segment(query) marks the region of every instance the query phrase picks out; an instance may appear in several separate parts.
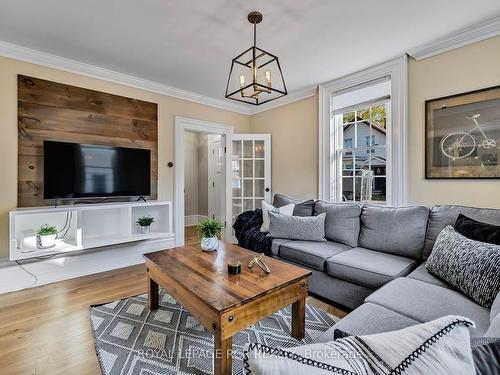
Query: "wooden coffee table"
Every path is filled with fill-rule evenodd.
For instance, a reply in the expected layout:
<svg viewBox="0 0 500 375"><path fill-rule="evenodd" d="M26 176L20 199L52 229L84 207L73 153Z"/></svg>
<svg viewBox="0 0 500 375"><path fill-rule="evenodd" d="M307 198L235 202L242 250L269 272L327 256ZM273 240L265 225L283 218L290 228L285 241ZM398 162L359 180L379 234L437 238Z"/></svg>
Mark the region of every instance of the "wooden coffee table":
<svg viewBox="0 0 500 375"><path fill-rule="evenodd" d="M157 309L159 304L158 292L160 286L180 303L214 335L214 366L215 374L230 374L232 365L232 336L292 303L292 336L300 340L305 336L305 299L308 293L308 277L312 272L269 257L264 258L272 272L268 275L258 267L248 268L248 264L252 258L258 254L235 245L221 242L216 252L203 252L198 245L191 245L145 254L149 289L149 306L151 310ZM240 275L227 275L227 262L241 261L242 271Z"/></svg>

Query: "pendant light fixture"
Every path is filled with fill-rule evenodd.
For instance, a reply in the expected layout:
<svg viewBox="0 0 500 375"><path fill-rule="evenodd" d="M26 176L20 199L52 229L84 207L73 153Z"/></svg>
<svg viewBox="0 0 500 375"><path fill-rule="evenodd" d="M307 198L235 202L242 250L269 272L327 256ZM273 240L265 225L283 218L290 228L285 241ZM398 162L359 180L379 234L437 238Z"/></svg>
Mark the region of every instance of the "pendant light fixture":
<svg viewBox="0 0 500 375"><path fill-rule="evenodd" d="M254 105L260 105L288 94L278 58L274 55L267 52L256 46L256 28L263 18L262 14L258 12L251 12L248 16L248 21L253 24L254 38L253 46L249 48L232 60L231 68L227 84L225 97L231 99Z"/></svg>

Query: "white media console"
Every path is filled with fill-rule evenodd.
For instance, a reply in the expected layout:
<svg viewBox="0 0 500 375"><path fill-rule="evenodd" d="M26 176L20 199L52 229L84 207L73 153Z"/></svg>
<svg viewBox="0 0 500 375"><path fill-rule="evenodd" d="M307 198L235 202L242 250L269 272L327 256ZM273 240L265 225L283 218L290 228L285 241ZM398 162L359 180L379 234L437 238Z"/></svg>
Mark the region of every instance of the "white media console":
<svg viewBox="0 0 500 375"><path fill-rule="evenodd" d="M49 256L100 247L153 239L166 239L173 238L172 203L168 201L152 201L143 203L115 203L93 204L66 205L55 207L20 208L9 212L9 260L16 260ZM37 247L36 230L44 224L55 226L60 230L66 225L67 232L59 234L65 238L58 238L54 247L46 249L41 249ZM136 222L139 217L149 215L155 219L149 234L141 234Z"/></svg>

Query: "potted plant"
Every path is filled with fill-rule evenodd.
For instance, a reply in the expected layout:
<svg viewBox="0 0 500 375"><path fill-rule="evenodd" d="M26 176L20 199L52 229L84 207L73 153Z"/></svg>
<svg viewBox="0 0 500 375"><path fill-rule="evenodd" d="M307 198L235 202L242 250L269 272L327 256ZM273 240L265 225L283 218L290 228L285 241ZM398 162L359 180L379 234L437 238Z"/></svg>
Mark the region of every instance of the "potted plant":
<svg viewBox="0 0 500 375"><path fill-rule="evenodd" d="M58 231L56 227L45 224L40 227L37 231L37 243L39 248L49 248L55 246L55 242L57 238Z"/></svg>
<svg viewBox="0 0 500 375"><path fill-rule="evenodd" d="M136 223L140 226L140 230L142 234L148 234L150 231L150 227L153 222L154 222L154 218L148 215L149 216L143 216L139 217Z"/></svg>
<svg viewBox="0 0 500 375"><path fill-rule="evenodd" d="M216 220L211 218L207 218L199 222L197 226L197 230L198 234L201 239L201 246L202 250L207 251L215 251L218 247L218 239L221 235L224 225Z"/></svg>

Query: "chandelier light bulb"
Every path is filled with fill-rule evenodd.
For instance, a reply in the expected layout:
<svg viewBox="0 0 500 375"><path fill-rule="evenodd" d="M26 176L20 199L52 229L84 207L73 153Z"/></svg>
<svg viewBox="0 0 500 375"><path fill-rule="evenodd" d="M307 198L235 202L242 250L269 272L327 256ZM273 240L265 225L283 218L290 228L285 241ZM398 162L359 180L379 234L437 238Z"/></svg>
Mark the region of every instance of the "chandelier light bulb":
<svg viewBox="0 0 500 375"><path fill-rule="evenodd" d="M271 88L271 71L267 70L265 72L265 76L266 82L269 88L270 86Z"/></svg>

